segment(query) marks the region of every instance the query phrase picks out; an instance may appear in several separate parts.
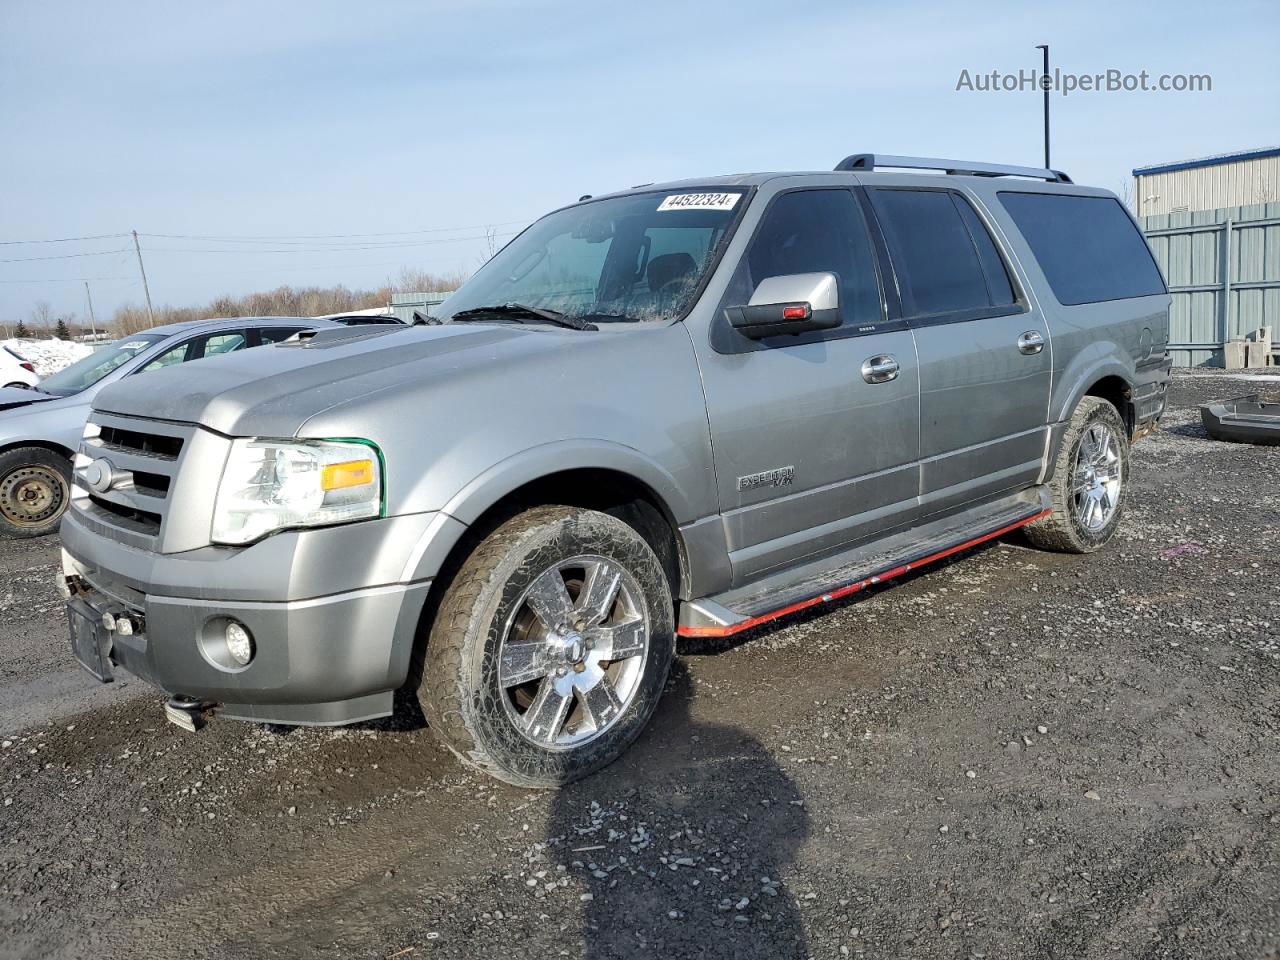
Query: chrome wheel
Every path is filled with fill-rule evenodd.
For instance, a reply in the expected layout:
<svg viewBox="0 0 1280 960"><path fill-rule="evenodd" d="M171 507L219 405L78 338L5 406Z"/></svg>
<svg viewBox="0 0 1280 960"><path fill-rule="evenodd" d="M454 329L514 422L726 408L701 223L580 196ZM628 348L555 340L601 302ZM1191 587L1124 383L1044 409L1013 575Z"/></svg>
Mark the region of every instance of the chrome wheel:
<svg viewBox="0 0 1280 960"><path fill-rule="evenodd" d="M1081 439L1077 454L1072 487L1072 505L1075 518L1080 527L1093 533L1102 530L1111 522L1118 508L1122 481L1122 463L1118 442L1107 423L1093 422L1088 428Z"/></svg>
<svg viewBox="0 0 1280 960"><path fill-rule="evenodd" d="M0 480L0 512L7 521L21 527L40 527L59 515L67 501L68 489L66 481L55 468L39 464L32 464L14 469Z"/></svg>
<svg viewBox="0 0 1280 960"><path fill-rule="evenodd" d="M575 747L599 736L623 716L641 683L648 654L650 629L639 585L631 574L612 560L599 556L578 556L562 562L538 575L520 597L506 626L499 650L498 680L507 714L522 736L543 748Z"/></svg>

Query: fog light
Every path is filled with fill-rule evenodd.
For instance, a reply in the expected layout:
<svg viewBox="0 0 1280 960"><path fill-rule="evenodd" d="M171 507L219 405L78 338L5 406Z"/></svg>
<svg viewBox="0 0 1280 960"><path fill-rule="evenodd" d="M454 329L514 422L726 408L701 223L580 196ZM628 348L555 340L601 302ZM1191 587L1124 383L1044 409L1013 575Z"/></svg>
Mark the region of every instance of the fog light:
<svg viewBox="0 0 1280 960"><path fill-rule="evenodd" d="M248 665L254 656L254 646L252 638L247 628L236 622L230 621L225 628L225 638L228 652L233 660L242 667Z"/></svg>

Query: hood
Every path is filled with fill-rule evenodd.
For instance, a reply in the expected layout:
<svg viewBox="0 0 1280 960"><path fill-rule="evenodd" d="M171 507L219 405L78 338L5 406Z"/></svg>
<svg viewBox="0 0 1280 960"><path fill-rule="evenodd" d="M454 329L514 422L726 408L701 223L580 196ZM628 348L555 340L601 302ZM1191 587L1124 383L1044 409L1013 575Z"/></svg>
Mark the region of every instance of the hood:
<svg viewBox="0 0 1280 960"><path fill-rule="evenodd" d="M321 331L303 340L250 349L180 365L128 378L104 388L94 400L95 409L110 413L199 424L229 436L294 436L311 416L403 383L422 383L454 375L474 365L506 364L517 355L562 348L584 334L576 331L534 330L513 325L448 324L439 326L355 327Z"/></svg>
<svg viewBox="0 0 1280 960"><path fill-rule="evenodd" d="M31 389L15 387L0 387L0 410L6 410L38 403L52 401L60 398Z"/></svg>

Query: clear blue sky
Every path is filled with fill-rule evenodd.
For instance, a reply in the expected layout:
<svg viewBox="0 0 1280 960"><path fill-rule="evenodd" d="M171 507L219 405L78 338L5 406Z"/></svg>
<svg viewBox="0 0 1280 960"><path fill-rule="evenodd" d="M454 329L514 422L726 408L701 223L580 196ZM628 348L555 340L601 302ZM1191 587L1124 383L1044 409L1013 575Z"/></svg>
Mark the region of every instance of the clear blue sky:
<svg viewBox="0 0 1280 960"><path fill-rule="evenodd" d="M345 242L373 249L316 249L322 242L237 243L143 237L154 301L179 305L286 284L373 286L407 266L439 271L475 267L485 247L485 224L505 231L579 195L686 176L775 169L827 169L848 152L875 151L1037 164L1041 160L1040 94L956 92L959 74L1035 68L1044 41L1062 70L1211 74L1212 93L1084 93L1054 98L1054 163L1080 181L1118 190L1133 167L1280 142L1280 4L1266 2L1028 3L678 2L225 2L209 3L0 0L0 242L138 232L198 236L425 233ZM99 316L143 295L132 254L0 263L0 320L11 322L44 298L58 311L85 312L81 276L93 279ZM0 245L0 261L117 249L128 241Z"/></svg>

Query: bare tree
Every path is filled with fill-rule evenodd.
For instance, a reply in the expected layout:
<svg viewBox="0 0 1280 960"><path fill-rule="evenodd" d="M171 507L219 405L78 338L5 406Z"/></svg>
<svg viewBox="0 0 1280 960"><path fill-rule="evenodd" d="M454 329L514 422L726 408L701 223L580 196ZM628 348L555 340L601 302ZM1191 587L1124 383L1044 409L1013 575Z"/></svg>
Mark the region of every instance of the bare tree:
<svg viewBox="0 0 1280 960"><path fill-rule="evenodd" d="M41 300L36 303L31 312L31 316L32 326L38 331L47 331L52 325L54 320L52 307L48 301Z"/></svg>
<svg viewBox="0 0 1280 960"><path fill-rule="evenodd" d="M1134 207L1133 198L1133 182L1132 178L1126 177L1122 182L1117 192L1120 200L1125 206L1135 213L1137 212Z"/></svg>
<svg viewBox="0 0 1280 960"><path fill-rule="evenodd" d="M238 297L222 296L203 306L190 307L154 306L154 321L156 325L215 317L250 316L316 316L370 308L385 308L394 292L421 292L450 291L457 288L467 277L463 272L436 274L413 268L404 268L398 276L376 290L352 290L343 286L298 288L283 286ZM114 335L123 336L138 332L152 326L145 308L130 304L116 310L110 328Z"/></svg>

